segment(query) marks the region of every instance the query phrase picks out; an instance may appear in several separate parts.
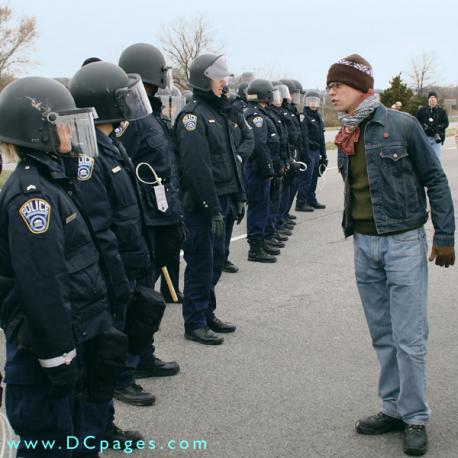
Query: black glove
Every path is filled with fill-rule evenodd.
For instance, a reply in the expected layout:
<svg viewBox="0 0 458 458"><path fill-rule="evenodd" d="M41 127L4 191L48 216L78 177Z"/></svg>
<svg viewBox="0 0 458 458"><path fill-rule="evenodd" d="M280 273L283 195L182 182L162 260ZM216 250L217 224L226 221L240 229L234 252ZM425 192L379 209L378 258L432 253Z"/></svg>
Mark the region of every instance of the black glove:
<svg viewBox="0 0 458 458"><path fill-rule="evenodd" d="M56 367L44 369L51 383L51 388L49 392L49 397L56 399L61 399L68 395L72 392L74 386L78 380L79 374L76 357L75 356L69 364L62 364Z"/></svg>
<svg viewBox="0 0 458 458"><path fill-rule="evenodd" d="M328 160L326 155L321 155L320 158L320 165L324 165L326 168L328 165Z"/></svg>
<svg viewBox="0 0 458 458"><path fill-rule="evenodd" d="M245 202L241 201L240 200L237 204L237 215L236 222L238 226L242 221L245 215Z"/></svg>
<svg viewBox="0 0 458 458"><path fill-rule="evenodd" d="M223 215L219 213L211 217L211 232L217 237L223 237L225 232L225 223Z"/></svg>

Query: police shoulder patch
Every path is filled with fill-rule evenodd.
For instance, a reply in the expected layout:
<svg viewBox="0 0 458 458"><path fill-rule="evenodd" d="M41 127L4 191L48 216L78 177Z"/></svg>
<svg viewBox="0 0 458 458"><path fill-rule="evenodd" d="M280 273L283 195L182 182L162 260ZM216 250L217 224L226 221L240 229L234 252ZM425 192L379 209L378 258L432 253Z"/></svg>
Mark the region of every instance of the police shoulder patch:
<svg viewBox="0 0 458 458"><path fill-rule="evenodd" d="M79 156L78 160L78 164L77 179L80 181L86 181L90 179L92 175L94 164L94 158L93 158L86 156Z"/></svg>
<svg viewBox="0 0 458 458"><path fill-rule="evenodd" d="M254 125L259 128L261 128L263 125L263 121L264 121L262 117L260 116L256 116L253 120Z"/></svg>
<svg viewBox="0 0 458 458"><path fill-rule="evenodd" d="M32 198L27 201L20 207L19 212L27 227L33 234L40 234L44 233L48 230L51 214L51 205L46 200L39 198Z"/></svg>
<svg viewBox="0 0 458 458"><path fill-rule="evenodd" d="M197 116L189 113L184 116L183 115L182 121L187 131L192 131L196 129L197 121Z"/></svg>

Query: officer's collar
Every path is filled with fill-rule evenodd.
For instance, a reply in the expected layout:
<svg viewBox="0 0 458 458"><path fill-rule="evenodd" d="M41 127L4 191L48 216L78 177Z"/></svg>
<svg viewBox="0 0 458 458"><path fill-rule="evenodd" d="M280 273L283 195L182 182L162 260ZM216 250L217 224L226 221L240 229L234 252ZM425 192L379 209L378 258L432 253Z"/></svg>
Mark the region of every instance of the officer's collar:
<svg viewBox="0 0 458 458"><path fill-rule="evenodd" d="M162 101L159 97L151 96L149 98L148 96L152 109L153 109L153 113L161 113L162 109Z"/></svg>
<svg viewBox="0 0 458 458"><path fill-rule="evenodd" d="M104 150L104 152L111 153L114 155L119 156L119 151L117 147L117 142L113 138L106 135L98 129L96 127L96 134L97 142L100 148Z"/></svg>
<svg viewBox="0 0 458 458"><path fill-rule="evenodd" d="M61 157L56 153L50 153L29 149L23 149L22 150L25 156L39 163L44 165L49 171L52 177L56 179L60 179L67 178Z"/></svg>
<svg viewBox="0 0 458 458"><path fill-rule="evenodd" d="M209 91L204 91L197 89L193 89L193 95L194 95L196 99L201 100L212 106L212 107L216 109L220 109L221 108L223 104L225 99L222 97L217 97L211 90Z"/></svg>

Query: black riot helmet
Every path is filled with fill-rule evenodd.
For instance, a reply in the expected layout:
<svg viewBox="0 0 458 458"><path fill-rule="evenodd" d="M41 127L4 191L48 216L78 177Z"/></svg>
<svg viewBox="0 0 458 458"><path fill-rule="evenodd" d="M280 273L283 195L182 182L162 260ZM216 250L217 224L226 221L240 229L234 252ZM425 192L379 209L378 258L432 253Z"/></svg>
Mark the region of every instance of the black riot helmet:
<svg viewBox="0 0 458 458"><path fill-rule="evenodd" d="M271 103L273 99L273 94L274 88L271 82L267 80L263 79L256 79L250 83L247 88L247 101L262 102Z"/></svg>
<svg viewBox="0 0 458 458"><path fill-rule="evenodd" d="M289 90L291 97L291 102L296 105L299 105L301 102L301 89L302 87L298 81L299 86L296 85L295 80L289 79L281 79L280 82L287 86Z"/></svg>
<svg viewBox="0 0 458 458"><path fill-rule="evenodd" d="M170 67L167 66L165 59L161 51L153 45L145 43L138 43L130 46L123 51L119 59L118 65L127 73L135 73L140 75L143 82L163 89L171 85L171 76Z"/></svg>
<svg viewBox="0 0 458 458"><path fill-rule="evenodd" d="M295 83L290 79L281 79L280 82L288 87L288 89L291 95L296 92L298 92L298 90L296 87Z"/></svg>
<svg viewBox="0 0 458 458"><path fill-rule="evenodd" d="M305 94L305 90L304 92L302 84L297 80L293 79L292 79L290 80L295 84L296 88L301 94Z"/></svg>
<svg viewBox="0 0 458 458"><path fill-rule="evenodd" d="M240 83L237 89L237 93L238 97L244 100L246 100L246 95L247 95L246 91L248 86L248 83Z"/></svg>
<svg viewBox="0 0 458 458"><path fill-rule="evenodd" d="M14 145L47 152L84 154L90 156L97 156L97 146L94 125L94 120L96 113L93 108L82 108L78 109L70 92L60 83L51 79L40 77L26 77L11 82L0 94L0 141Z"/></svg>
<svg viewBox="0 0 458 458"><path fill-rule="evenodd" d="M127 74L123 69L116 65L108 62L101 61L92 63L81 68L73 77L70 82L69 89L75 100L77 106L94 106L99 116L95 123L99 124L114 123L126 120L131 121L142 118L153 112L141 79L138 74Z"/></svg>
<svg viewBox="0 0 458 458"><path fill-rule="evenodd" d="M190 66L189 75L189 83L192 88L208 92L211 91L211 80L221 80L229 76L234 76L227 69L226 63L223 55L203 54L194 59Z"/></svg>

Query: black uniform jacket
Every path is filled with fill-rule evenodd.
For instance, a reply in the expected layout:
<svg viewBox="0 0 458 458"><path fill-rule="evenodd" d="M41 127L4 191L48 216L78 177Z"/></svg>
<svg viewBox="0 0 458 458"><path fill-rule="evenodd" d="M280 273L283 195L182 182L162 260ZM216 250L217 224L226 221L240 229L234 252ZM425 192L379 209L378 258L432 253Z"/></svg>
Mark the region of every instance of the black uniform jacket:
<svg viewBox="0 0 458 458"><path fill-rule="evenodd" d="M178 167L183 193L183 206L189 210L200 209L210 216L217 214L221 211L218 196L229 195L238 195L243 196L243 187L241 174L236 162L238 160L233 131L231 123L221 108L223 100L219 100L211 94L204 94L194 91L195 98L191 103L187 104L179 115L175 125L175 137L178 161Z"/></svg>
<svg viewBox="0 0 458 458"><path fill-rule="evenodd" d="M120 138L135 166L143 162L148 163L162 180L167 200L168 208L165 212L159 211L153 186L148 184L139 183L145 210L145 220L147 225L159 226L176 224L182 222L182 208L178 191L178 181L176 172L175 155L172 137L160 117L160 99L151 96L150 100L155 112L145 118L132 122ZM140 177L148 173L148 169L139 169ZM150 181L151 176L146 181Z"/></svg>
<svg viewBox="0 0 458 458"><path fill-rule="evenodd" d="M319 151L321 156L326 156L324 129L324 123L320 113L316 109L315 111L305 106L303 114L300 115L304 144L304 149L315 151Z"/></svg>
<svg viewBox="0 0 458 458"><path fill-rule="evenodd" d="M96 159L84 158L80 161L78 169L78 197L90 220L102 258L104 268L107 274L110 293L110 301L115 304L124 302L129 291L128 277L135 277L137 271L151 267L150 250L144 234L144 224L139 192L137 186L135 174L132 163L121 145L96 129L99 155Z"/></svg>
<svg viewBox="0 0 458 458"><path fill-rule="evenodd" d="M8 340L15 341L18 332L26 327L27 347L40 359L54 358L75 349L77 345L103 332L111 326L111 318L108 308L106 284L99 264L99 256L85 218L73 200L75 190L65 173L62 162L46 153L28 150L0 194L0 301L1 323Z"/></svg>

